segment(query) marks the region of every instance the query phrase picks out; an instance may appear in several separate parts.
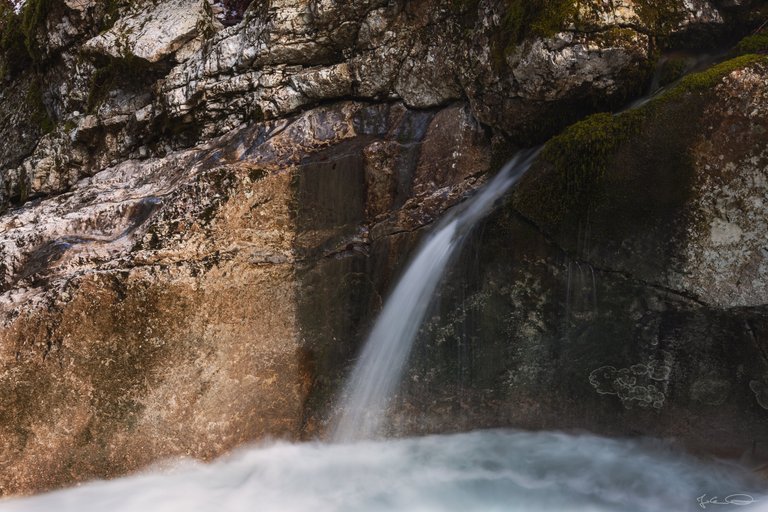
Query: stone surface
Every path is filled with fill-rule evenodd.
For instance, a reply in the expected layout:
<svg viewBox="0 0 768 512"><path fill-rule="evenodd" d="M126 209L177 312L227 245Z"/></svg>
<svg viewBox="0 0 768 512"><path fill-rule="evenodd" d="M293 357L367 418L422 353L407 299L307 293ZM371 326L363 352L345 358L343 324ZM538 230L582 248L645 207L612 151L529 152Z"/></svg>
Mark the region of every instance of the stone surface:
<svg viewBox="0 0 768 512"><path fill-rule="evenodd" d="M765 216L765 204L768 199L768 127L764 121L768 108L768 74L764 67L735 71L716 90L717 100L709 106L705 115L707 130L693 148L694 164L699 171L696 176L696 193L691 202L691 223L687 231L688 242L683 269L675 284L685 288L708 303L723 307L764 305L768 300L768 221Z"/></svg>
<svg viewBox="0 0 768 512"><path fill-rule="evenodd" d="M298 438L304 429L304 407L316 382L314 347L318 340L307 339L306 296L327 302L327 296L308 292L309 272L320 272L324 280L327 265L346 265L367 254L374 217L367 214L364 181L372 172L362 155L384 145L396 164L389 169L398 176L393 196L375 218L392 216L399 206L432 203L433 214L425 216L403 215L408 229L417 229L455 201L489 168L487 159L471 157L487 147L488 139L463 107L451 107L435 115L409 111L405 107L343 103L311 111L288 121L261 123L196 148L175 152L161 158L126 161L74 184L68 193L30 203L1 217L0 274L0 380L7 391L0 400L0 459L13 461L0 480L3 495L45 489L85 479L118 475L172 455L208 459L248 441L268 436ZM431 162L414 159L422 146L429 155L444 143L444 127L456 128L449 141L462 143L440 161L452 171L424 184ZM388 221L387 230L404 230L396 216ZM339 285L323 280L323 287Z"/></svg>
<svg viewBox="0 0 768 512"><path fill-rule="evenodd" d="M211 25L212 19L210 8L206 0L171 0L157 3L147 3L143 9L136 13L119 19L113 27L85 43L83 47L85 51L101 53L116 58L137 57L152 62L157 62L171 55Z"/></svg>
<svg viewBox="0 0 768 512"><path fill-rule="evenodd" d="M0 83L0 201L0 379L0 457L11 465L0 476L0 495L41 491L91 478L118 476L169 456L215 457L243 443L267 437L303 438L322 435L341 379L410 252L430 224L473 192L519 146L540 142L586 114L622 105L645 89L658 53L748 28L752 9L700 0L667 2L675 15L657 16L648 2L587 2L546 31L535 22L515 36L506 1L277 0L253 3L243 19L225 28L207 1L138 2L110 11L108 2L55 0L30 32L34 61ZM478 230L423 331L392 425L395 432L438 431L501 425L534 428L585 428L605 433L675 435L693 445L730 455L764 436L766 374L765 251L765 64L740 65L711 86L684 94L630 130L592 138L562 174L562 162L540 161L511 204ZM591 161L606 161L599 179L578 174Z"/></svg>
<svg viewBox="0 0 768 512"><path fill-rule="evenodd" d="M608 7L599 2L561 25L566 31L549 36L531 35L518 43L507 41L504 2L485 0L462 7L446 0L403 4L369 0L357 0L340 5L306 0L273 2L252 9L239 24L225 28L215 21L211 5L205 0L175 0L171 2L142 2L117 10L118 20L110 26L116 14L100 3L58 1L34 33L49 68L39 95L44 109L58 127L48 145L87 155L76 158L79 176L88 176L120 160L145 155L162 157L167 151L192 146L256 120L285 117L324 101L354 98L378 101L399 99L412 108L435 108L467 97L477 120L525 145L542 140L593 109L616 104L641 91L650 73L657 35L669 31L682 36L705 27L714 30L724 24L716 8L703 0L679 2L679 15L662 28L640 3ZM52 168L38 165L43 156L32 154L31 145L40 135L30 127L21 131L29 142L18 147L17 154L0 162L4 175L49 174ZM44 178L63 186L37 191L21 178L10 180L0 204L7 204L11 199L65 191L72 181L67 176ZM79 125L85 115L96 115L99 120L88 135L79 131L71 144L71 125ZM13 100L9 97L0 109L13 113ZM107 55L106 63L95 54Z"/></svg>

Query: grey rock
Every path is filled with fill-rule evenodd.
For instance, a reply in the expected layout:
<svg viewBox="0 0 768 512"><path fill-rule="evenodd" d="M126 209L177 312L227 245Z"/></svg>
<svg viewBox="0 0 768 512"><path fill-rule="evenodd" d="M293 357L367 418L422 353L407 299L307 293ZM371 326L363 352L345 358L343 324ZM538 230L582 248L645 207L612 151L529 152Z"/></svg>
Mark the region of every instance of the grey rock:
<svg viewBox="0 0 768 512"><path fill-rule="evenodd" d="M212 24L211 13L206 0L172 0L154 4L146 3L143 9L119 20L112 28L86 42L82 48L87 51L101 53L115 58L136 57L152 62L157 62L171 55L199 34L200 30L204 30Z"/></svg>

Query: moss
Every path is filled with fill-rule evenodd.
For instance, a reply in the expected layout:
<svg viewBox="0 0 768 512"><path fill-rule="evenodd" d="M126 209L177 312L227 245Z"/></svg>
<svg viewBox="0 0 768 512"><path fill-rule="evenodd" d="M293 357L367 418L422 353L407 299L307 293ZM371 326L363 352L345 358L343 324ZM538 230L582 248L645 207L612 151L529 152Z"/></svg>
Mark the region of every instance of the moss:
<svg viewBox="0 0 768 512"><path fill-rule="evenodd" d="M651 105L671 100L684 94L705 92L716 85L727 75L736 70L745 68L759 62L768 63L768 57L760 55L750 54L734 58L716 65L702 72L691 74L683 78L677 86L665 94L651 102Z"/></svg>
<svg viewBox="0 0 768 512"><path fill-rule="evenodd" d="M577 16L577 4L572 0L506 0L506 11L501 28L506 34L510 43L517 44L531 37L549 37L562 30Z"/></svg>
<svg viewBox="0 0 768 512"><path fill-rule="evenodd" d="M551 180L551 185L542 191L544 195L536 199L549 206L546 216L548 221L557 222L577 203L583 202L588 195L590 201L601 199L595 196L595 191L604 178L611 158L619 146L640 130L643 119L642 111L636 110L620 115L601 113L592 115L568 128L561 134L550 140L542 151L541 160L551 166L554 176Z"/></svg>
<svg viewBox="0 0 768 512"><path fill-rule="evenodd" d="M729 60L700 73L692 74L684 78L671 90L640 107L615 115L608 113L595 114L571 126L548 142L543 149L538 165L546 165L549 169L546 178L537 182L535 193L528 192L517 198L516 202L522 211L535 211L540 219L556 225L579 205L600 203L604 198L603 181L614 158L620 148L643 130L648 120L655 118L667 109L671 102L677 102L687 95L706 93L719 83L722 78L737 69L741 69L757 62L768 62L767 56L748 55Z"/></svg>
<svg viewBox="0 0 768 512"><path fill-rule="evenodd" d="M29 67L33 64L40 64L45 58L45 54L38 42L38 36L43 33L46 21L56 9L66 9L61 0L27 0L19 14L14 13L7 5L0 9L0 50L4 55L6 63L3 73L13 75Z"/></svg>
<svg viewBox="0 0 768 512"><path fill-rule="evenodd" d="M0 3L0 51L3 55L2 61L2 69L0 69L0 78L14 76L31 65L31 60L24 41L24 34L21 27L20 18L10 7Z"/></svg>
<svg viewBox="0 0 768 512"><path fill-rule="evenodd" d="M499 28L490 40L492 58L495 65L500 68L509 54L520 44L527 39L538 37L549 37L566 28L568 24L576 19L578 13L577 4L572 0L504 0L504 13Z"/></svg>
<svg viewBox="0 0 768 512"><path fill-rule="evenodd" d="M44 56L43 52L38 43L37 36L40 30L44 25L57 0L27 0L21 12L21 29L24 35L24 41L28 54L33 62L38 63L42 61Z"/></svg>
<svg viewBox="0 0 768 512"><path fill-rule="evenodd" d="M581 21L580 8L586 5L578 0L504 0L503 5L504 10L498 30L491 39L491 51L494 62L498 67L516 46L528 39L549 37L574 25L578 27ZM635 4L638 15L654 38L666 38L682 20L684 15L678 0L638 0ZM478 0L452 0L453 10L464 13L477 12Z"/></svg>
<svg viewBox="0 0 768 512"><path fill-rule="evenodd" d="M491 49L494 61L498 63L518 45L528 39L540 37L549 37L574 25L578 26L580 22L580 8L584 4L578 0L504 0L504 13L498 32L491 42ZM681 21L684 15L677 0L640 0L636 2L637 14L655 37L667 37ZM462 9L477 9L477 0L453 0L453 5Z"/></svg>
<svg viewBox="0 0 768 512"><path fill-rule="evenodd" d="M737 54L741 55L745 54L768 53L768 32L762 32L745 37L736 45L735 50Z"/></svg>
<svg viewBox="0 0 768 512"><path fill-rule="evenodd" d="M679 0L642 0L635 3L635 7L640 18L655 36L666 37L680 24L684 17L684 13L681 7Z"/></svg>
<svg viewBox="0 0 768 512"><path fill-rule="evenodd" d="M667 60L662 63L659 70L659 85L663 87L674 82L683 76L687 67L686 59L679 57L675 57Z"/></svg>

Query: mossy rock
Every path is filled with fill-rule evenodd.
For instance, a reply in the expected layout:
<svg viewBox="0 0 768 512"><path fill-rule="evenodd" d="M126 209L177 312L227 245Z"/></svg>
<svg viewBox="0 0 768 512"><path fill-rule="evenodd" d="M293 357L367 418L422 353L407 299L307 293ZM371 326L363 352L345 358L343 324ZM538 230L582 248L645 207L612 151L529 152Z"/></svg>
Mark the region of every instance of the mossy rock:
<svg viewBox="0 0 768 512"><path fill-rule="evenodd" d="M768 32L761 32L743 38L736 46L735 50L737 54L749 54L768 53Z"/></svg>
<svg viewBox="0 0 768 512"><path fill-rule="evenodd" d="M653 100L649 103L647 108L654 108L677 99L686 94L699 93L707 92L717 85L723 78L732 72L760 62L768 62L768 58L755 54L746 54L717 64L704 71L685 76L672 90Z"/></svg>
<svg viewBox="0 0 768 512"><path fill-rule="evenodd" d="M502 22L502 30L510 37L510 42L519 43L530 37L549 37L562 30L578 16L577 4L571 0L506 0L506 15Z"/></svg>
<svg viewBox="0 0 768 512"><path fill-rule="evenodd" d="M688 65L685 58L679 57L674 57L666 60L660 65L659 74L659 85L662 87L666 86L674 82L684 76Z"/></svg>
<svg viewBox="0 0 768 512"><path fill-rule="evenodd" d="M597 215L605 220L601 240L622 240L626 231L642 225L647 216L676 218L687 198L693 173L688 151L699 132L697 122L712 95L714 87L729 73L755 63L768 61L765 56L747 55L721 63L705 71L684 77L674 88L640 107L615 115L608 113L595 114L571 126L546 144L539 159L515 193L512 202L513 207L559 241L568 250L580 252L579 230Z"/></svg>
<svg viewBox="0 0 768 512"><path fill-rule="evenodd" d="M592 115L568 128L560 135L551 140L543 149L540 159L540 164L550 169L549 186L542 188L537 195L521 196L520 203L527 209L534 208L535 203L548 205L546 209L538 211L536 217L540 217L548 223L555 224L561 221L577 204L601 199L597 195L611 159L617 148L638 131L642 123L642 115L636 111L618 116L608 113L600 113Z"/></svg>
<svg viewBox="0 0 768 512"><path fill-rule="evenodd" d="M577 4L570 0L504 0L501 22L498 28L491 38L491 50L493 61L497 68L502 68L506 58L517 46L526 40L541 37L549 37L564 29L575 20L578 14ZM458 3L467 4L472 2L463 1Z"/></svg>
<svg viewBox="0 0 768 512"><path fill-rule="evenodd" d="M40 65L47 57L44 50L39 43L39 36L46 34L46 21L51 17L61 17L67 8L62 0L27 0L20 12L16 13L7 5L0 7L0 51L3 55L5 64L1 74L13 76L33 65Z"/></svg>
<svg viewBox="0 0 768 512"><path fill-rule="evenodd" d="M0 5L0 53L2 53L2 67L0 70L0 78L13 77L30 66L31 60L25 44L25 40L19 17L10 7L4 5Z"/></svg>
<svg viewBox="0 0 768 512"><path fill-rule="evenodd" d="M21 28L24 35L26 49L31 59L35 62L40 62L43 58L43 54L42 50L39 46L37 39L38 31L43 28L48 17L58 0L27 0L21 12Z"/></svg>
<svg viewBox="0 0 768 512"><path fill-rule="evenodd" d="M667 37L680 23L684 17L684 13L681 8L682 1L677 0L642 0L635 2L635 7L640 18L643 22L652 32L654 36L661 37Z"/></svg>

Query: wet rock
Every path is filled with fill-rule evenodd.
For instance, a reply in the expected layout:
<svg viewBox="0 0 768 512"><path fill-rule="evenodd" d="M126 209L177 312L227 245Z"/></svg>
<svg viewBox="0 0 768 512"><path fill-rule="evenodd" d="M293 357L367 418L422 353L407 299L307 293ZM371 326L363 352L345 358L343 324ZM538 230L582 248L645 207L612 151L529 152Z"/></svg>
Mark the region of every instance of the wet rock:
<svg viewBox="0 0 768 512"><path fill-rule="evenodd" d="M764 102L757 91L747 93L768 74L765 60L753 57L725 63L706 73L689 78L676 89L633 112L589 119L550 142L515 194L510 207L483 226L457 263L417 344L409 374L393 413L392 432L419 432L512 424L524 428L583 428L608 434L626 432L677 437L692 449L736 456L765 441L764 376L768 369L766 325L768 289L761 281L760 261L750 249L752 238L761 240L766 231L741 219L761 222L749 205L763 201L761 155L768 142L753 114ZM751 277L742 281L727 269L731 261ZM740 204L731 202L736 189ZM747 180L729 186L731 179Z"/></svg>
<svg viewBox="0 0 768 512"><path fill-rule="evenodd" d="M712 306L759 306L768 298L762 277L764 234L761 217L755 213L763 201L765 130L755 118L756 104L747 99L756 94L756 101L763 103L754 87L766 79L764 62L749 64L749 58L721 65L721 71L692 78L664 97L634 112L617 117L597 116L573 127L552 142L548 168L524 183L519 194L531 196L530 202L520 197L519 209L568 250L601 268L611 269L678 292ZM581 160L579 149L604 143L605 153L591 161ZM630 194L620 191L641 179L655 185ZM690 130L691 118L699 120L713 136ZM701 89L694 88L697 80L705 81L707 75L712 84ZM643 156L646 147L657 148L654 157ZM582 167L571 167L568 161L586 162Z"/></svg>
<svg viewBox="0 0 768 512"><path fill-rule="evenodd" d="M412 193L415 170L419 146L432 148L453 140L442 138L442 128L457 127L466 155L480 154L485 143L464 107L452 107L434 116L402 107L346 102L312 110L289 121L266 122L247 127L205 145L155 158L125 161L71 185L69 192L37 201L0 217L0 323L0 381L9 392L0 397L0 457L13 462L0 481L3 495L37 491L91 478L117 476L170 456L214 457L243 443L263 437L297 438L303 432L304 406L322 377L315 370L325 337L310 337L316 317L351 329L354 318L323 313L324 307L352 307L344 300L328 301L331 286L341 294L350 290L326 280L333 267L344 282L362 284L343 270L369 256L371 223L393 215ZM433 205L438 212L461 198L447 191L468 189L466 178L487 171L484 162L454 154L453 172L418 186L421 197L437 192ZM399 184L395 202L369 202L370 156L378 145L399 162L411 162L409 172L393 165ZM366 309L362 294L356 304L358 320ZM339 372L338 360L325 360L335 368ZM353 345L336 348L348 353Z"/></svg>

